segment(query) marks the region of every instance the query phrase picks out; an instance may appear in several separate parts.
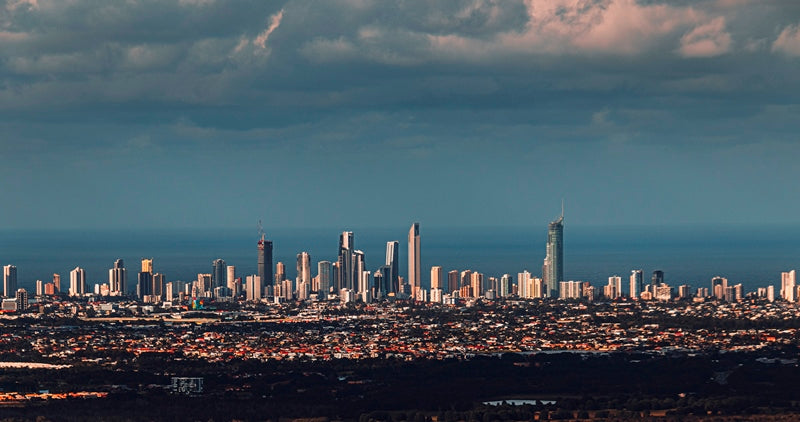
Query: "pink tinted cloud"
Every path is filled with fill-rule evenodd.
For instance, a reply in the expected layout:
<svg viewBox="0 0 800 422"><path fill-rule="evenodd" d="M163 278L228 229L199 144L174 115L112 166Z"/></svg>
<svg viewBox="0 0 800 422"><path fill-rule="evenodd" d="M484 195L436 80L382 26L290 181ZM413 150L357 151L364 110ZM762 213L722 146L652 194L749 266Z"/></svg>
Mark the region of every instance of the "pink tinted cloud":
<svg viewBox="0 0 800 422"><path fill-rule="evenodd" d="M678 53L684 57L712 57L721 55L727 53L731 47L731 36L726 30L726 22L724 17L717 17L709 22L696 27L682 37L680 41L681 44Z"/></svg>
<svg viewBox="0 0 800 422"><path fill-rule="evenodd" d="M778 37L774 42L772 46L772 52L781 53L790 56L800 56L800 24L796 25L791 25L784 28Z"/></svg>

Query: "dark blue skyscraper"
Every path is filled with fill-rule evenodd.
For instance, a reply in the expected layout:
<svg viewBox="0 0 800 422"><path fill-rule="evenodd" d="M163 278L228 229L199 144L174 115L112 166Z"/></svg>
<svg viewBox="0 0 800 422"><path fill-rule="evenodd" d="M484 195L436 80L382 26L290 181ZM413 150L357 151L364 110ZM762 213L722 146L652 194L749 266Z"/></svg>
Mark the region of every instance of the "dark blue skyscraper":
<svg viewBox="0 0 800 422"><path fill-rule="evenodd" d="M272 241L265 239L265 235L262 230L261 237L257 244L258 252L257 272L263 286L270 286L274 283L273 268L273 246ZM271 289L266 289L267 294L271 296ZM265 289L260 289L264 291Z"/></svg>
<svg viewBox="0 0 800 422"><path fill-rule="evenodd" d="M226 287L226 278L227 266L224 260L220 259L215 259L217 260L212 261L212 271L211 290L217 287Z"/></svg>
<svg viewBox="0 0 800 422"><path fill-rule="evenodd" d="M564 281L563 270L563 228L564 214L562 205L562 212L558 219L548 224L548 234L546 248L546 256L543 267L543 277L545 285L547 297L555 298L559 297L559 282Z"/></svg>

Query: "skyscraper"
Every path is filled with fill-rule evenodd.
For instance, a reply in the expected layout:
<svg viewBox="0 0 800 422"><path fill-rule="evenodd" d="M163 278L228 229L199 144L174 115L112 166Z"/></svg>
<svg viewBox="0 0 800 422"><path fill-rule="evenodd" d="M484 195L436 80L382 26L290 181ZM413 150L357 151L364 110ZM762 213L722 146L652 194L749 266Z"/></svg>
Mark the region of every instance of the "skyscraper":
<svg viewBox="0 0 800 422"><path fill-rule="evenodd" d="M310 255L307 252L302 252L297 255L297 260L296 267L297 275L296 282L298 286L300 282L305 282L309 287L311 284Z"/></svg>
<svg viewBox="0 0 800 422"><path fill-rule="evenodd" d="M124 267L124 263L122 259L117 259L114 263L112 268L109 271L109 287L111 296L123 296L126 294L127 282L127 271Z"/></svg>
<svg viewBox="0 0 800 422"><path fill-rule="evenodd" d="M420 299L418 296L421 285L421 257L420 244L419 223L416 222L411 225L408 236L408 282L410 286L410 293L412 298L416 300Z"/></svg>
<svg viewBox="0 0 800 422"><path fill-rule="evenodd" d="M560 281L564 281L563 270L563 228L564 214L562 205L562 212L558 219L548 224L548 234L546 248L546 256L544 260L543 271L543 277L547 292L546 296L552 298L559 298L558 290Z"/></svg>
<svg viewBox="0 0 800 422"><path fill-rule="evenodd" d="M258 254L257 270L260 282L268 286L274 282L273 271L273 245L272 241L265 239L265 235L262 230L261 237L257 244Z"/></svg>
<svg viewBox="0 0 800 422"><path fill-rule="evenodd" d="M338 263L337 271L336 290L337 292L345 288L352 290L356 283L353 267L353 262L354 240L353 232L345 231L340 234L338 255L337 265Z"/></svg>
<svg viewBox="0 0 800 422"><path fill-rule="evenodd" d="M440 266L431 266L431 270L430 289L444 289L444 281L442 267Z"/></svg>
<svg viewBox="0 0 800 422"><path fill-rule="evenodd" d="M363 293L362 288L368 288L369 283L363 283L363 273L367 272L366 269L365 256L363 251L359 250L355 250L353 253L353 262L352 267L354 274L355 280L354 285L352 290L358 294Z"/></svg>
<svg viewBox="0 0 800 422"><path fill-rule="evenodd" d="M781 287L780 294L783 299L789 302L795 302L796 298L795 296L796 290L796 273L795 269L790 271L781 273Z"/></svg>
<svg viewBox="0 0 800 422"><path fill-rule="evenodd" d="M54 273L53 276L53 280L54 290L55 294L59 294L61 291L60 274Z"/></svg>
<svg viewBox="0 0 800 422"><path fill-rule="evenodd" d="M236 282L236 268L232 265L228 265L227 268L226 286L230 289L231 296L237 296L239 293Z"/></svg>
<svg viewBox="0 0 800 422"><path fill-rule="evenodd" d="M629 281L630 282L629 289L629 296L634 299L639 297L642 291L643 287L643 270L632 270Z"/></svg>
<svg viewBox="0 0 800 422"><path fill-rule="evenodd" d="M141 272L138 273L137 288L137 296L141 301L147 296L152 295L153 271L153 259L141 259Z"/></svg>
<svg viewBox="0 0 800 422"><path fill-rule="evenodd" d="M79 267L77 267L70 272L70 283L69 296L83 296L86 292L86 279L85 270Z"/></svg>
<svg viewBox="0 0 800 422"><path fill-rule="evenodd" d="M654 295L657 287L664 283L664 272L660 270L656 270L652 272L651 283L651 288L650 290Z"/></svg>
<svg viewBox="0 0 800 422"><path fill-rule="evenodd" d="M384 284L388 281L392 285L397 286L399 283L399 241L388 241L386 247L386 256L385 265L390 268L390 280L384 280ZM398 291L395 288L394 292Z"/></svg>
<svg viewBox="0 0 800 422"><path fill-rule="evenodd" d="M17 289L17 267L13 265L7 265L3 267L3 297L14 297L16 293Z"/></svg>
<svg viewBox="0 0 800 422"><path fill-rule="evenodd" d="M211 290L222 286L226 286L226 275L227 267L223 259L216 259L212 261L212 273Z"/></svg>
<svg viewBox="0 0 800 422"><path fill-rule="evenodd" d="M331 284L332 274L332 267L331 262L327 261L318 261L318 269L319 285L318 296L319 300L327 300Z"/></svg>

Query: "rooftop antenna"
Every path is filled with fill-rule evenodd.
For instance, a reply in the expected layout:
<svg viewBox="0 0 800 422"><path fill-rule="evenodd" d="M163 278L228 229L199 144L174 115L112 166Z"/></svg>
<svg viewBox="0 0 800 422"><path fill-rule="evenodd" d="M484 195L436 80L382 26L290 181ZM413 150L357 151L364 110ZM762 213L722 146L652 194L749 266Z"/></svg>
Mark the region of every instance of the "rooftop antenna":
<svg viewBox="0 0 800 422"><path fill-rule="evenodd" d="M261 240L264 240L265 236L265 232L263 228L262 220L260 218L258 221L258 232L261 238Z"/></svg>
<svg viewBox="0 0 800 422"><path fill-rule="evenodd" d="M562 197L562 202L561 206L562 210L561 211L561 217L563 220L564 214L564 207L565 209L564 202L565 202L563 198Z"/></svg>

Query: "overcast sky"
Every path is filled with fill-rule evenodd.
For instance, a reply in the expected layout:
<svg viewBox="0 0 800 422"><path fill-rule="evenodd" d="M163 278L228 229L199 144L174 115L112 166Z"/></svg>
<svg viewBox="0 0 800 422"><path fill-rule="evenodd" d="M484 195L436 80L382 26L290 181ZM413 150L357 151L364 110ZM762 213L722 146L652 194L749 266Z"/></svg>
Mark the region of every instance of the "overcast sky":
<svg viewBox="0 0 800 422"><path fill-rule="evenodd" d="M558 214L562 197L567 201L567 224L800 223L800 185L797 168L800 143L800 2L792 0L650 0L288 1L284 2L192 0L163 1L7 0L0 5L0 228L254 227L260 217L266 228L404 226L413 221L439 226L544 225Z"/></svg>

